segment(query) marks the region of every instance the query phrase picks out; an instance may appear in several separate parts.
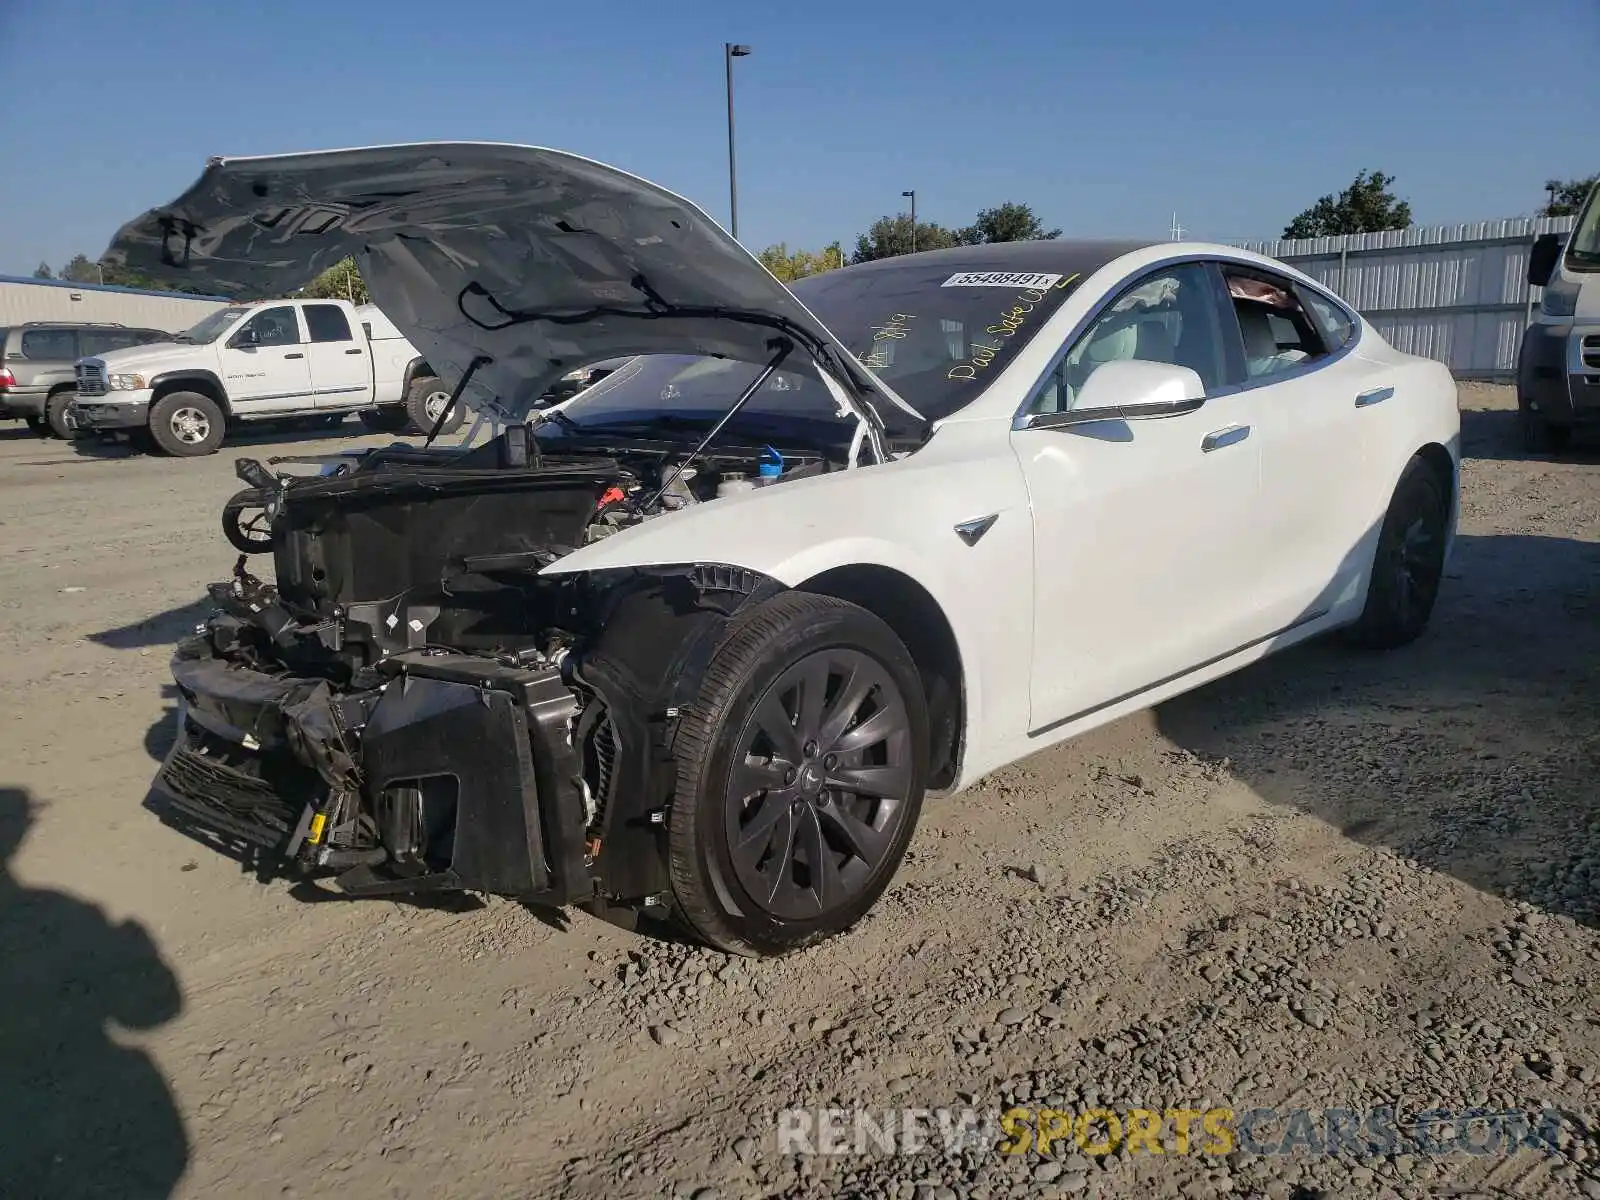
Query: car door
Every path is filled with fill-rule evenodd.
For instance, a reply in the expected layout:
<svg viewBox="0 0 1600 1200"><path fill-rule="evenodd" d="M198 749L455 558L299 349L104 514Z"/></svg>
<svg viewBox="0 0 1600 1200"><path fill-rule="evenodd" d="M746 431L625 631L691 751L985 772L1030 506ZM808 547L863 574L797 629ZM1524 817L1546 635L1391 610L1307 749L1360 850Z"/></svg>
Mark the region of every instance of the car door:
<svg viewBox="0 0 1600 1200"><path fill-rule="evenodd" d="M1253 436L1255 396L1229 391L1222 307L1218 279L1204 262L1192 261L1154 268L1121 291L1063 349L1059 360L1031 396L1011 440L1029 489L1034 525L1034 661L1029 693L1033 732L1065 724L1231 652L1261 634L1253 582L1260 563L1252 532L1259 496L1259 443ZM1107 362L1128 358L1189 367L1199 375L1207 400L1195 411L1165 418L1090 420L1076 403L1089 377Z"/></svg>
<svg viewBox="0 0 1600 1200"><path fill-rule="evenodd" d="M1382 396L1381 367L1347 355L1354 322L1332 301L1290 277L1252 265L1224 263L1218 265L1228 294L1228 335L1237 339L1243 367L1241 394L1255 397L1262 470L1262 505L1252 528L1261 548L1261 602L1274 632L1317 619L1354 600L1371 552L1370 532L1376 515L1363 502L1378 494L1363 434L1364 409Z"/></svg>
<svg viewBox="0 0 1600 1200"><path fill-rule="evenodd" d="M364 331L353 330L345 312L338 304L306 303L302 309L309 340L307 350L312 385L318 408L347 408L363 404L370 400L371 372L370 357Z"/></svg>
<svg viewBox="0 0 1600 1200"><path fill-rule="evenodd" d="M261 308L235 331L221 352L224 383L235 412L243 417L312 407L310 370L296 306L289 304Z"/></svg>

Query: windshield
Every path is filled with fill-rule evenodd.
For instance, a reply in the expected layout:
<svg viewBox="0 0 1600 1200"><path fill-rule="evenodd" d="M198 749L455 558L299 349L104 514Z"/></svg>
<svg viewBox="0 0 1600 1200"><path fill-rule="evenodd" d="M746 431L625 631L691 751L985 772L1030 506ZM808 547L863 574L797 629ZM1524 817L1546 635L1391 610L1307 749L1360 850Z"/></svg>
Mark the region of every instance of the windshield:
<svg viewBox="0 0 1600 1200"><path fill-rule="evenodd" d="M1568 266L1580 270L1600 270L1600 185L1597 185L1591 192L1570 238L1566 257Z"/></svg>
<svg viewBox="0 0 1600 1200"><path fill-rule="evenodd" d="M825 273L795 282L791 290L862 360L930 421L947 417L972 401L1041 329L1088 271L1062 272L956 270L948 256L933 262L911 258ZM762 369L753 364L675 355L638 357L574 401L565 414L582 427L648 422L668 413L686 419L711 421L725 412ZM834 422L838 408L808 359L797 353L789 368L773 374L732 425ZM893 425L897 409L880 402L879 413ZM853 423L840 423L843 436L849 436Z"/></svg>
<svg viewBox="0 0 1600 1200"><path fill-rule="evenodd" d="M176 340L185 342L204 343L213 342L237 320L247 314L250 310L243 307L230 307L214 312L184 332L176 335Z"/></svg>

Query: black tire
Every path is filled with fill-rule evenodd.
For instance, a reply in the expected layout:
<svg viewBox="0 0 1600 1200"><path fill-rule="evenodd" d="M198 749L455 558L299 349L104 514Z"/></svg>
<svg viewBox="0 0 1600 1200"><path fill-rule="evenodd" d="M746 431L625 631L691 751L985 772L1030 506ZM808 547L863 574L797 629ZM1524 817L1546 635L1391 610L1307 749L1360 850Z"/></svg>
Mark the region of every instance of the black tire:
<svg viewBox="0 0 1600 1200"><path fill-rule="evenodd" d="M75 391L68 389L54 392L47 399L43 415L44 422L53 436L65 440L72 440L75 436L75 431L66 424L66 413L75 398Z"/></svg>
<svg viewBox="0 0 1600 1200"><path fill-rule="evenodd" d="M396 433L406 428L410 420L408 412L402 407L386 407L362 410L359 414L361 422L369 431L377 433Z"/></svg>
<svg viewBox="0 0 1600 1200"><path fill-rule="evenodd" d="M756 606L732 628L706 671L698 697L681 715L675 743L678 770L668 828L668 865L677 914L698 937L725 951L749 955L779 955L846 930L864 915L887 887L915 829L926 787L929 721L918 671L905 647L881 619L854 604L816 594L786 593ZM883 799L826 784L832 780L867 781L867 769L877 769L873 789L893 792ZM811 886L813 855L833 868L815 873L821 886ZM804 703L810 687L820 699L814 707ZM737 764L745 786L733 778Z"/></svg>
<svg viewBox="0 0 1600 1200"><path fill-rule="evenodd" d="M447 402L450 392L438 378L425 377L413 381L407 391L405 406L407 417L406 431L413 434L427 435L431 433L443 403ZM464 408L458 404L441 430L441 434L453 433L461 427L465 416Z"/></svg>
<svg viewBox="0 0 1600 1200"><path fill-rule="evenodd" d="M225 504L221 518L223 531L228 541L243 554L269 553L273 547L269 523L262 532L262 522L265 518L266 499L259 489L249 488L235 493Z"/></svg>
<svg viewBox="0 0 1600 1200"><path fill-rule="evenodd" d="M1518 422L1523 451L1530 454L1550 453L1563 454L1570 446L1572 431L1570 426L1551 423L1532 408L1525 398L1519 396Z"/></svg>
<svg viewBox="0 0 1600 1200"><path fill-rule="evenodd" d="M1423 632L1434 608L1443 572L1450 506L1447 484L1431 464L1415 456L1403 471L1380 530L1367 599L1361 617L1345 632L1348 643L1364 649L1383 650L1398 648L1415 640Z"/></svg>
<svg viewBox="0 0 1600 1200"><path fill-rule="evenodd" d="M28 414L23 418L28 429L40 438L49 438L51 434L50 426L42 415Z"/></svg>
<svg viewBox="0 0 1600 1200"><path fill-rule="evenodd" d="M149 431L157 447L167 455L182 457L200 456L215 453L225 437L225 421L222 411L214 401L200 393L179 391L167 394L151 406L149 417Z"/></svg>

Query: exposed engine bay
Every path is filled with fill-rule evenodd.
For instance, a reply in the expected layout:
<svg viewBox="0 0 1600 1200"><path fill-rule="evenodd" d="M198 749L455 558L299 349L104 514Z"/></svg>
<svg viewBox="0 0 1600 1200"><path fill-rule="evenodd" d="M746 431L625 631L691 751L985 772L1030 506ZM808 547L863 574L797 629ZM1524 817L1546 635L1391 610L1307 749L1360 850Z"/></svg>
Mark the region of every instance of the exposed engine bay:
<svg viewBox="0 0 1600 1200"><path fill-rule="evenodd" d="M704 565L540 576L542 568L585 545L692 505L845 467L816 448L736 444L690 450L680 441L599 433L544 440L518 424L466 451L401 445L319 461L323 473L308 476L239 459L239 475L251 486L228 502L223 523L236 547L272 555L275 583L258 577L242 553L232 579L209 586L217 612L176 650L172 668L181 699L179 735L156 781L190 831L300 870L337 873L337 887L351 895L464 889L619 912L646 908L668 889L656 839L673 723L732 614L781 588L754 572ZM253 510L265 515L247 529L242 517Z"/></svg>

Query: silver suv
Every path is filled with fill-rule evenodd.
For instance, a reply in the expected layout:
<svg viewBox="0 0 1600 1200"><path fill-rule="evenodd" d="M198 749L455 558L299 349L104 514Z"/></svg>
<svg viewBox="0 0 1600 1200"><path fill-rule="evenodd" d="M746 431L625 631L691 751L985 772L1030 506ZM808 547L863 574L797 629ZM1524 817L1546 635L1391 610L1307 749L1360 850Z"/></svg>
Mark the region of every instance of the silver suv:
<svg viewBox="0 0 1600 1200"><path fill-rule="evenodd" d="M22 419L40 436L71 437L65 418L76 388L74 362L79 358L171 339L173 334L150 328L128 327L114 323L54 322L27 322L0 330L0 418Z"/></svg>

